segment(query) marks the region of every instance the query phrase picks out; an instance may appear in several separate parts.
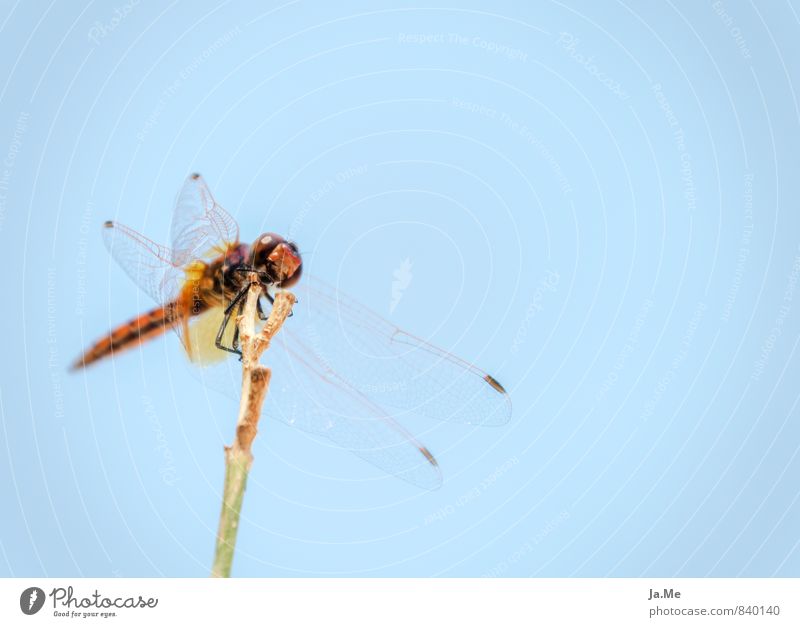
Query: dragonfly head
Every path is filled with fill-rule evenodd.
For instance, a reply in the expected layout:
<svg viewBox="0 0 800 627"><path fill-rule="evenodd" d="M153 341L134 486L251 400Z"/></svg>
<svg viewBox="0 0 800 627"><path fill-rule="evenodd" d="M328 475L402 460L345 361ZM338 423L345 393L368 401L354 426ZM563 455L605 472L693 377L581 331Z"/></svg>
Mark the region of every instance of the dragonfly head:
<svg viewBox="0 0 800 627"><path fill-rule="evenodd" d="M259 237L251 247L251 265L259 272L263 272L270 277L276 286L288 288L297 283L302 273L302 259L297 247L293 242L286 241L283 237L273 233L266 233Z"/></svg>

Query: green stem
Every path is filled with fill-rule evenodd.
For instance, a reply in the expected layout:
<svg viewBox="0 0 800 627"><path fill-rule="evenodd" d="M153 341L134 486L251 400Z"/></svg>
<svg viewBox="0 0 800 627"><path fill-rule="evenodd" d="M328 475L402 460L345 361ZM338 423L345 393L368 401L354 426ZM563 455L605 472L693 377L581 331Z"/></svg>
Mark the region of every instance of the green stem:
<svg viewBox="0 0 800 627"><path fill-rule="evenodd" d="M246 483L253 459L251 448L256 435L262 407L268 388L271 374L268 368L259 363L260 356L268 347L271 340L291 312L295 298L290 292L281 292L277 294L269 317L260 333L255 333L255 321L258 301L262 288L258 281L258 277L254 275L247 297L243 313L237 320L242 350L242 387L235 439L231 446L225 448L225 461L226 467L221 511L214 560L211 572L212 577L230 577Z"/></svg>
<svg viewBox="0 0 800 627"><path fill-rule="evenodd" d="M252 461L252 456L241 451L235 451L231 448L226 448L226 469L223 496L223 501L216 546L215 557L212 569L212 577L230 577L237 536L242 505L248 476Z"/></svg>

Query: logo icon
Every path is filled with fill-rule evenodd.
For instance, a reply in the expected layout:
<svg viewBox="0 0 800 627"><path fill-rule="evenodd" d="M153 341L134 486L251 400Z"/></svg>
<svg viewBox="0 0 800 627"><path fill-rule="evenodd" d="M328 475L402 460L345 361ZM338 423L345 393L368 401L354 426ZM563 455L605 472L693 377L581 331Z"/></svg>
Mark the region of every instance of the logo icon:
<svg viewBox="0 0 800 627"><path fill-rule="evenodd" d="M411 271L412 265L410 258L405 258L393 272L393 279L391 292L392 296L389 307L390 313L393 313L402 298L404 292L408 287L413 279L413 275Z"/></svg>
<svg viewBox="0 0 800 627"><path fill-rule="evenodd" d="M23 591L20 597L20 607L22 612L27 615L31 615L35 614L43 607L45 600L45 593L41 588L35 587L30 587Z"/></svg>

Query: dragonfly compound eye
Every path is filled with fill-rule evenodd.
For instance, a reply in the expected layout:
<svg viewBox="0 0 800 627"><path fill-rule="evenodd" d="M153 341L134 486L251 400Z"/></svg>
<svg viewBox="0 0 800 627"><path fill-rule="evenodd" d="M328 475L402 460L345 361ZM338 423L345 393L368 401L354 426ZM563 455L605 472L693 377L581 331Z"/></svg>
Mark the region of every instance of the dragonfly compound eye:
<svg viewBox="0 0 800 627"><path fill-rule="evenodd" d="M254 267L260 270L266 269L268 262L270 256L278 245L285 241L282 237L273 233L266 233L259 237L253 244L250 249L251 263Z"/></svg>
<svg viewBox="0 0 800 627"><path fill-rule="evenodd" d="M295 284L299 279L301 274L302 262L299 252L295 244L286 242L285 238L273 233L268 233L261 236L251 247L251 255L252 265L259 271L266 272L279 287L289 287Z"/></svg>

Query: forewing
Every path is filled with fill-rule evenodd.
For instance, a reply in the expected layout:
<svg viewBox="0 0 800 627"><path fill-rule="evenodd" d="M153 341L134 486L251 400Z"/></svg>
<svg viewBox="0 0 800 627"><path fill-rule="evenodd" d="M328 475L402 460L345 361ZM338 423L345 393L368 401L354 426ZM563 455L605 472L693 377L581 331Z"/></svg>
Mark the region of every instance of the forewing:
<svg viewBox="0 0 800 627"><path fill-rule="evenodd" d="M288 339L301 341L313 349L315 359L336 373L354 389L378 402L438 419L478 425L502 425L510 419L511 405L508 395L495 379L475 366L429 343L406 332L318 279L304 276L302 284L293 289L299 299L294 315L284 328Z"/></svg>
<svg viewBox="0 0 800 627"><path fill-rule="evenodd" d="M160 305L173 299L179 288L180 269L174 266L172 251L166 247L159 245L127 226L109 221L103 225L103 240L112 257L126 273L139 287Z"/></svg>
<svg viewBox="0 0 800 627"><path fill-rule="evenodd" d="M314 357L312 348L279 331L263 360L272 370L271 384L265 404L265 415L314 434L322 436L347 449L386 472L426 489L434 489L442 483L438 465L432 454L407 431L364 395L350 385L335 372Z"/></svg>
<svg viewBox="0 0 800 627"><path fill-rule="evenodd" d="M442 482L438 466L432 455L383 409L384 404L441 419L473 424L494 425L504 424L510 418L511 404L503 387L483 371L445 351L407 333L319 280L305 276L301 284L291 289L300 300L262 359L273 372L264 412L266 416L326 438L360 456L385 471L425 488L435 488ZM229 353L219 353L224 360L214 367L201 369L198 374L205 384L237 398L241 384L241 366L236 359L224 359ZM210 323L206 334L208 338L216 323Z"/></svg>
<svg viewBox="0 0 800 627"><path fill-rule="evenodd" d="M171 226L172 260L173 264L181 266L197 259L203 259L223 253L238 241L238 225L230 214L217 204L201 174L192 174L187 179L176 200Z"/></svg>
<svg viewBox="0 0 800 627"><path fill-rule="evenodd" d="M439 468L432 454L407 431L363 394L355 389L315 357L313 348L286 332L297 316L291 316L273 339L261 361L273 371L263 413L265 417L277 419L286 424L328 439L337 445L352 452L386 472L427 489L437 488L441 482ZM221 308L215 308L199 316L189 335L198 342L193 352L193 365L205 366L191 369L204 386L220 391L237 400L241 389L241 363L229 353L215 349L211 355L204 354L202 347L212 345L211 337L221 320Z"/></svg>

